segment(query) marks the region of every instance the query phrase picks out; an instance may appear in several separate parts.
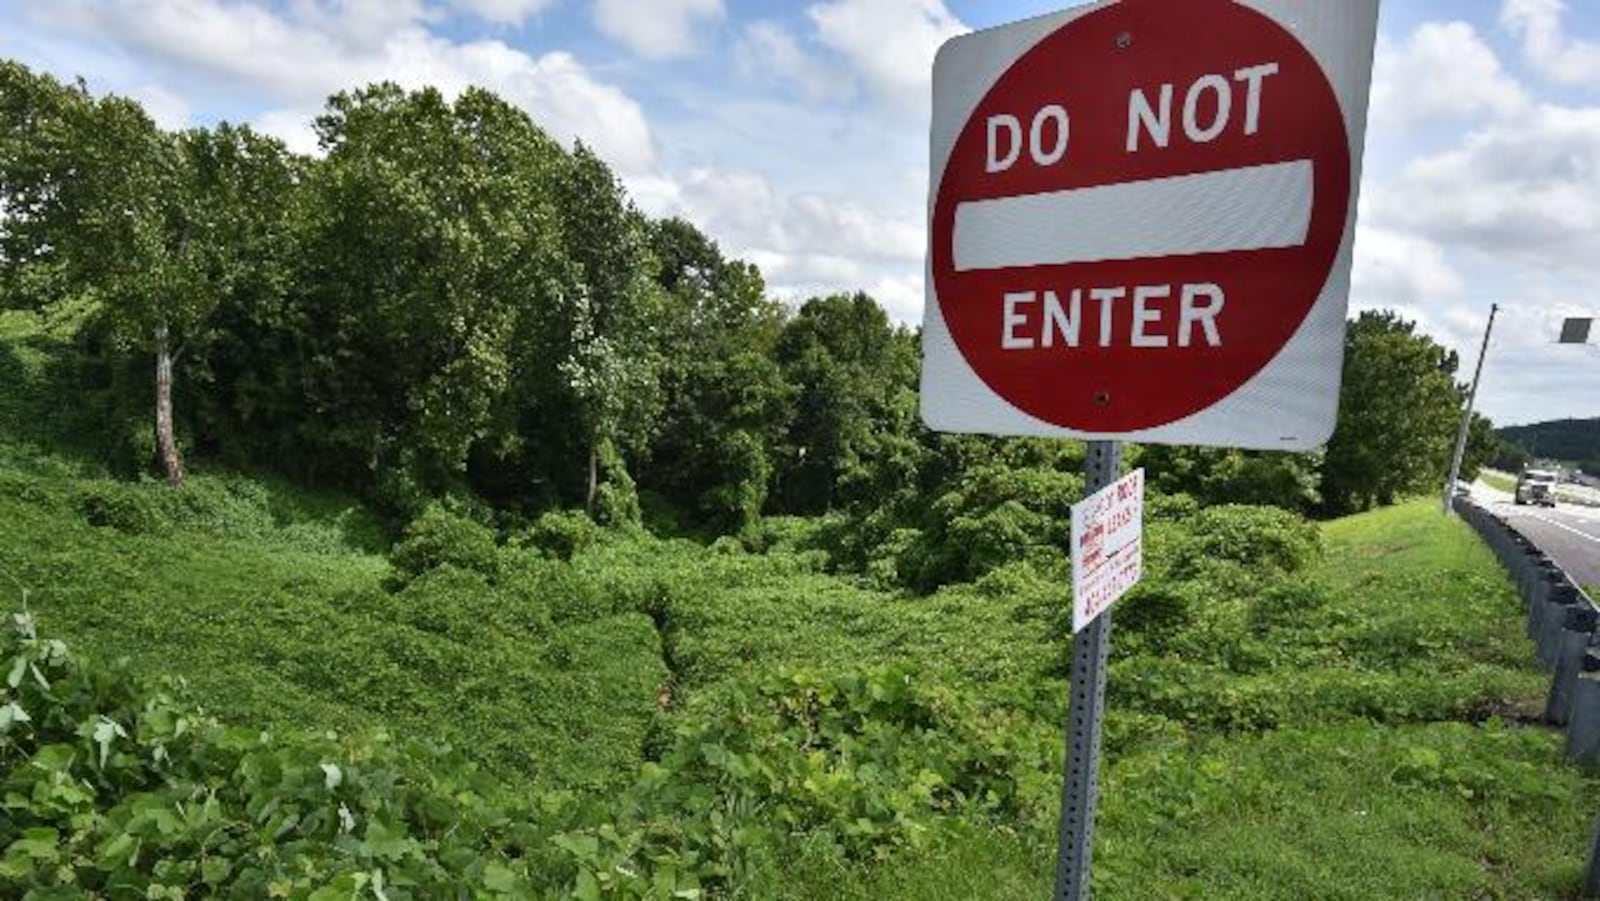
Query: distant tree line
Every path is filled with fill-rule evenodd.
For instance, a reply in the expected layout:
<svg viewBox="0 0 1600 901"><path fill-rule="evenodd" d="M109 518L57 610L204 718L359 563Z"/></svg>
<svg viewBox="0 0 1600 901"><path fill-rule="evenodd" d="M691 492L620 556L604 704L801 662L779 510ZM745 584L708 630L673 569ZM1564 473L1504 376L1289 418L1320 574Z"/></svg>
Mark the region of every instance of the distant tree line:
<svg viewBox="0 0 1600 901"><path fill-rule="evenodd" d="M333 96L315 124L321 155L296 156L275 139L236 124L165 132L132 100L95 94L10 62L0 64L0 306L41 309L76 303L86 310L72 363L83 395L61 400L97 410L100 445L127 466L151 465L178 487L189 455L281 472L308 484L355 490L407 516L437 497L458 496L513 515L578 506L609 522L667 511L716 533L749 530L763 514L850 511L889 526L939 516L938 500L1029 489L997 475L1010 468L1065 472L1082 457L1028 443L932 435L917 418L918 338L864 294L820 297L793 310L769 297L761 274L681 219L652 219L635 209L607 165L581 144L565 150L518 108L479 88L457 97L381 84ZM1159 487L1207 502L1244 501L1338 514L1429 488L1442 472L1461 399L1456 357L1392 314L1362 314L1350 328L1340 429L1324 453L1300 456L1189 448L1145 448L1142 458ZM1473 428L1472 463L1493 455L1493 432L1481 418Z"/></svg>
<svg viewBox="0 0 1600 901"><path fill-rule="evenodd" d="M1499 429L1498 434L1507 443L1507 453L1524 466L1535 459L1558 460L1575 464L1591 475L1600 476L1600 418L1592 419L1564 419ZM1515 471L1512 467L1501 467Z"/></svg>

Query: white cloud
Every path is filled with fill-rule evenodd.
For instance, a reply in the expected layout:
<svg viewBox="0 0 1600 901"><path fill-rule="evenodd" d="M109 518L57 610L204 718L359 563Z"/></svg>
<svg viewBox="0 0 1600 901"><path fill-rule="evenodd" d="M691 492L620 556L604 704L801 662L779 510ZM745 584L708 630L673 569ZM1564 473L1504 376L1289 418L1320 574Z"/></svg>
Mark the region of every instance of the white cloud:
<svg viewBox="0 0 1600 901"><path fill-rule="evenodd" d="M308 109L286 109L267 112L256 118L253 125L258 131L275 137L284 142L290 151L305 155L316 154L319 150L319 140L312 125L316 112Z"/></svg>
<svg viewBox="0 0 1600 901"><path fill-rule="evenodd" d="M1425 237L1363 224L1358 226L1352 279L1352 305L1359 309L1391 308L1404 311L1412 318L1418 318L1420 310L1460 294L1464 282L1446 259L1443 248Z"/></svg>
<svg viewBox="0 0 1600 901"><path fill-rule="evenodd" d="M720 22L726 13L723 0L652 0L642 3L637 0L596 0L594 12L596 25L601 31L647 59L660 60L690 55L701 45L696 33L698 29Z"/></svg>
<svg viewBox="0 0 1600 901"><path fill-rule="evenodd" d="M1504 71L1499 60L1470 24L1462 22L1430 22L1419 27L1401 44L1380 37L1372 86L1372 117L1377 124L1398 125L1484 113L1507 114L1526 108L1530 100L1520 86Z"/></svg>
<svg viewBox="0 0 1600 901"><path fill-rule="evenodd" d="M1545 77L1561 83L1592 87L1600 83L1600 43L1569 38L1562 32L1562 21L1566 8L1563 0L1505 0L1500 17L1501 23L1522 41L1523 52L1528 61Z"/></svg>
<svg viewBox="0 0 1600 901"><path fill-rule="evenodd" d="M146 83L129 92L128 96L139 103L159 127L171 131L187 128L190 123L190 109L188 103L178 95L158 84Z"/></svg>
<svg viewBox="0 0 1600 901"><path fill-rule="evenodd" d="M846 99L854 92L854 84L848 74L835 67L826 64L807 53L787 29L769 20L761 20L746 26L737 50L740 70L746 74L765 72L798 86L806 99L814 103Z"/></svg>
<svg viewBox="0 0 1600 901"><path fill-rule="evenodd" d="M1525 115L1493 123L1469 135L1458 148L1412 161L1389 191L1373 194L1374 224L1410 230L1447 246L1470 248L1494 259L1571 270L1600 271L1600 108L1576 109L1543 105Z"/></svg>
<svg viewBox="0 0 1600 901"><path fill-rule="evenodd" d="M552 52L535 59L496 41L458 47L455 64L458 90L469 83L483 85L528 110L537 122L564 141L580 137L621 174L644 173L655 165L655 151L651 131L642 107L620 89L595 80L574 56L564 52ZM426 83L450 85L450 73L443 72Z"/></svg>
<svg viewBox="0 0 1600 901"><path fill-rule="evenodd" d="M902 108L922 110L929 104L932 62L942 42L969 29L946 8L942 0L831 0L810 7L807 12L822 42L845 56L878 95Z"/></svg>
<svg viewBox="0 0 1600 901"><path fill-rule="evenodd" d="M321 0L294 0L284 16L264 8L224 3L219 0L64 0L42 16L55 27L121 44L125 48L260 91L280 109L258 120L278 134L295 136L282 110L316 108L329 93L388 79L410 88L432 85L453 96L472 84L485 87L523 108L560 140L582 139L624 174L649 170L655 163L653 138L641 106L620 90L595 79L571 54L555 51L536 58L494 39L459 44L425 30L426 11L415 2L389 3L385 0L356 0L334 7Z"/></svg>
<svg viewBox="0 0 1600 901"><path fill-rule="evenodd" d="M879 279L868 292L883 305L892 320L904 323L918 323L922 319L926 297L923 275L919 273L914 275L890 276Z"/></svg>
<svg viewBox="0 0 1600 901"><path fill-rule="evenodd" d="M345 44L368 50L381 46L393 31L417 22L431 20L437 14L423 5L422 0L340 0L336 4L323 0L288 0L288 9L295 20L330 36ZM205 9L206 0L176 0L181 9Z"/></svg>
<svg viewBox="0 0 1600 901"><path fill-rule="evenodd" d="M921 221L885 215L853 203L813 194L785 195L755 172L697 167L669 191L655 189L649 193L668 202L656 213L683 215L717 241L727 253L759 265L774 293L792 299L836 292L867 290L902 322L920 317L924 230Z"/></svg>
<svg viewBox="0 0 1600 901"><path fill-rule="evenodd" d="M489 22L506 25L518 26L532 16L542 11L551 5L552 0L454 0L454 5Z"/></svg>
<svg viewBox="0 0 1600 901"><path fill-rule="evenodd" d="M834 253L887 261L910 262L920 260L924 255L925 229L921 220L897 219L849 202L838 202L812 194L795 197L789 203L787 230L798 245Z"/></svg>

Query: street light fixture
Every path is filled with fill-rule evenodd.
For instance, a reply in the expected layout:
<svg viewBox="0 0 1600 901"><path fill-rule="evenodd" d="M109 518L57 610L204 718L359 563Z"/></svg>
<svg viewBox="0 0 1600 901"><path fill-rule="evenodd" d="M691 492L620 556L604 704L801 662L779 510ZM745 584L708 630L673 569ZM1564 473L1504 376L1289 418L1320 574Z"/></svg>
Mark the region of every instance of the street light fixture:
<svg viewBox="0 0 1600 901"><path fill-rule="evenodd" d="M1566 318L1563 323L1560 337L1557 343L1562 344L1588 344L1594 321L1592 318Z"/></svg>

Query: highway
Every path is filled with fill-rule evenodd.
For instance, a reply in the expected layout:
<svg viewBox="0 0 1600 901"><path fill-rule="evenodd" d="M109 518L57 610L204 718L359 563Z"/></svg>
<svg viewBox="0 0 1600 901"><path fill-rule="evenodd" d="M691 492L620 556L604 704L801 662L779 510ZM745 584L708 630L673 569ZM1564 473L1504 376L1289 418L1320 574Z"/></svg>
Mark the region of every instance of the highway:
<svg viewBox="0 0 1600 901"><path fill-rule="evenodd" d="M1562 502L1555 508L1513 505L1509 494L1479 481L1473 485L1473 497L1480 502L1488 504L1494 513L1503 517L1542 549L1576 580L1585 586L1600 586L1600 507L1588 507Z"/></svg>

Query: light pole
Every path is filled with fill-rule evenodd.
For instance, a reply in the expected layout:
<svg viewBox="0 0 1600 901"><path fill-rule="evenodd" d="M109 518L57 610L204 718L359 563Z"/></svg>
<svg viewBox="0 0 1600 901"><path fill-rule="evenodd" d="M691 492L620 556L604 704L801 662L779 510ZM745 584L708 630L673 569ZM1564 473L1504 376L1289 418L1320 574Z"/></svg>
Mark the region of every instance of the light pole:
<svg viewBox="0 0 1600 901"><path fill-rule="evenodd" d="M1498 308L1498 304L1492 304L1489 318L1461 422L1452 462L1444 488L1442 503L1443 512L1448 515L1453 509L1452 501L1467 443L1475 400L1494 323Z"/></svg>

